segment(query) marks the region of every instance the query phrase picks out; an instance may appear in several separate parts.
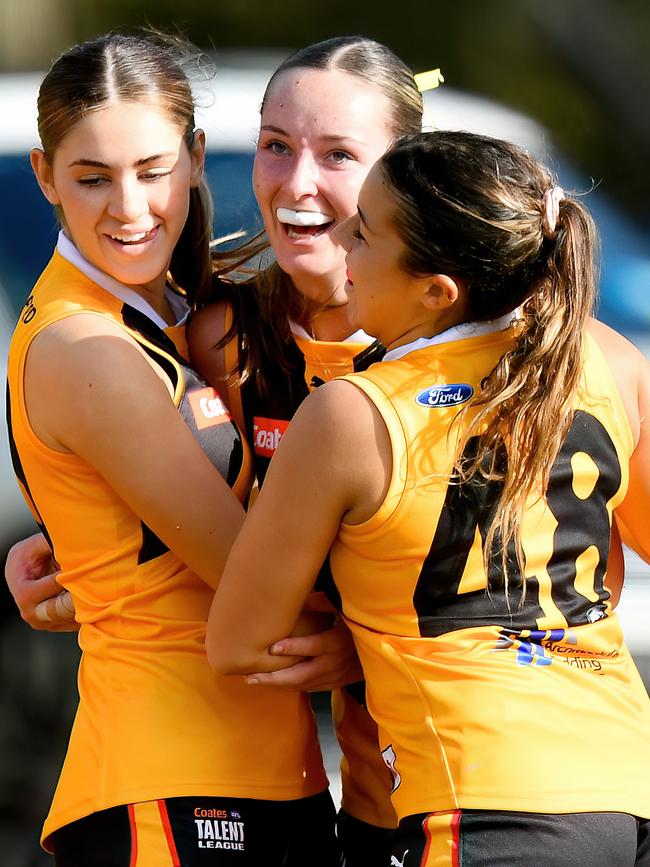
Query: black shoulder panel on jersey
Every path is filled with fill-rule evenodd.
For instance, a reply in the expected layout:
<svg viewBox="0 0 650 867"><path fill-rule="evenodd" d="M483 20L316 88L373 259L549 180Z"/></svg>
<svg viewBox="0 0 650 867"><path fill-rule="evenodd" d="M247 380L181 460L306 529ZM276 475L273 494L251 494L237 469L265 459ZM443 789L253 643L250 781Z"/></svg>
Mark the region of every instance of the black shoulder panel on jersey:
<svg viewBox="0 0 650 867"><path fill-rule="evenodd" d="M13 435L11 405L11 401L8 383L6 389L6 415L9 446L12 463L15 474L24 495L28 500L31 507L31 510L38 525L53 552L53 556L56 558L51 538L42 519L38 508L31 493L15 442Z"/></svg>

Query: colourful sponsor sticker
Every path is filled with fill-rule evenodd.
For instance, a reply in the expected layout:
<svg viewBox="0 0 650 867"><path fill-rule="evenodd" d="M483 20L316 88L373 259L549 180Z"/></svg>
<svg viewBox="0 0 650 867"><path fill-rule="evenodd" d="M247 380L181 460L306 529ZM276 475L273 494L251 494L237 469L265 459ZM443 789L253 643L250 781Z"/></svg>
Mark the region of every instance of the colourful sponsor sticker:
<svg viewBox="0 0 650 867"><path fill-rule="evenodd" d="M416 396L416 402L420 405L432 408L437 408L460 405L470 400L474 392L472 386L462 383L437 385L425 389Z"/></svg>
<svg viewBox="0 0 650 867"><path fill-rule="evenodd" d="M253 421L254 451L256 455L266 457L272 457L279 444L282 437L289 425L289 421L285 420L272 419L255 416Z"/></svg>
<svg viewBox="0 0 650 867"><path fill-rule="evenodd" d="M231 417L217 392L211 387L206 387L189 393L188 398L194 417L196 425L199 430L214 426L231 420Z"/></svg>

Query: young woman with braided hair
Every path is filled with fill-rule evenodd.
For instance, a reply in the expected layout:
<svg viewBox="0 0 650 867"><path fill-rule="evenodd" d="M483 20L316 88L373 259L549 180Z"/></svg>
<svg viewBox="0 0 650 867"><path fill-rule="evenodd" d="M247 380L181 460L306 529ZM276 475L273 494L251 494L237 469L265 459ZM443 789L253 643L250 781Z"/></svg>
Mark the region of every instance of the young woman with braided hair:
<svg viewBox="0 0 650 867"><path fill-rule="evenodd" d="M404 138L373 167L361 190L358 214L339 230L347 251L349 297L359 323L387 347L386 359L369 370L326 384L304 402L280 445L262 490L231 552L209 616L208 651L213 666L226 673L274 669L279 661L267 648L290 631L327 550L345 619L352 631L366 677L368 706L378 725L383 755L393 774L393 801L401 824L392 839L391 863L406 867L552 864L586 867L650 864L646 824L650 814L650 702L622 636L613 606L608 564L612 527L644 558L650 560L650 537L645 516L650 505L650 364L627 340L591 318L596 288L594 263L596 232L585 206L561 191L546 168L510 143L461 132L437 132ZM245 602L249 616L244 624L235 616Z"/></svg>

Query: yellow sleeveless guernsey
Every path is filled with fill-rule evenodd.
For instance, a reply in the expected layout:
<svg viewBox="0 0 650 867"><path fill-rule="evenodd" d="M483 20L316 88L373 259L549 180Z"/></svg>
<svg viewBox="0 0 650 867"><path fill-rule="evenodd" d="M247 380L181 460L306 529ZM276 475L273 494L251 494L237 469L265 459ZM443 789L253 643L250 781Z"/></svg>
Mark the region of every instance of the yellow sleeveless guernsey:
<svg viewBox="0 0 650 867"><path fill-rule="evenodd" d="M342 752L341 771L342 808L350 815L367 823L384 828L394 828L397 824L397 818L390 799L392 780L381 756L377 726L367 709L364 685L360 683L332 691L331 699L334 728ZM310 390L338 376L365 369L371 364L380 360L384 351L379 343L352 339L340 342L313 340L294 334L293 337L305 360L305 379Z"/></svg>
<svg viewBox="0 0 650 867"><path fill-rule="evenodd" d="M311 709L306 696L296 691L246 687L241 678L217 676L210 670L204 648L205 626L213 591L158 540L90 465L76 455L54 452L37 439L27 419L22 383L26 357L32 339L51 323L81 312L94 312L117 322L171 378L175 385L174 401L197 439L240 497L246 496L245 457L237 431L215 392L206 386L176 352L173 341L143 316L87 277L57 252L40 278L21 315L11 344L8 371L12 452L22 489L51 542L62 571L60 580L73 596L80 627L79 705L58 787L43 832L43 843L58 828L95 811L129 803L178 796L226 796L284 800L316 794L327 787Z"/></svg>
<svg viewBox="0 0 650 867"><path fill-rule="evenodd" d="M546 496L531 497L522 528L527 593L522 600L520 575L512 572L506 597L499 557L490 564L490 594L481 549L486 514L499 496L498 485L449 484L458 434L453 419L513 340L510 329L426 346L347 378L368 395L385 420L392 442L393 470L388 492L376 515L360 526L342 525L329 560L342 599L344 616L354 635L367 682L368 707L379 726L382 753L393 777L393 800L398 816L460 808L552 812L620 811L650 818L650 701L623 640L607 587L607 561L612 511L625 496L633 442L626 414L604 357L592 337L586 339L583 375L572 425L553 467Z"/></svg>

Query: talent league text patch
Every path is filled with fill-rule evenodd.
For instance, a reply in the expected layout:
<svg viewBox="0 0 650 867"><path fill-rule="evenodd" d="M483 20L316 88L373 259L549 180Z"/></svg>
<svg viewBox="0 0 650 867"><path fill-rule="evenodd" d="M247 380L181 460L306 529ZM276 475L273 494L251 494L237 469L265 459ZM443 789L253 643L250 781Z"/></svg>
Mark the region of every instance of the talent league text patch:
<svg viewBox="0 0 650 867"><path fill-rule="evenodd" d="M282 437L289 425L289 421L285 420L271 419L255 416L253 421L254 449L256 455L266 457L272 457Z"/></svg>
<svg viewBox="0 0 650 867"><path fill-rule="evenodd" d="M211 387L206 387L192 392L187 395L193 413L197 428L199 430L226 422L231 420L231 416L216 391Z"/></svg>
<svg viewBox="0 0 650 867"><path fill-rule="evenodd" d="M416 402L421 405L427 407L442 407L459 405L470 400L474 392L472 386L462 383L450 384L432 386L421 391L416 397Z"/></svg>

